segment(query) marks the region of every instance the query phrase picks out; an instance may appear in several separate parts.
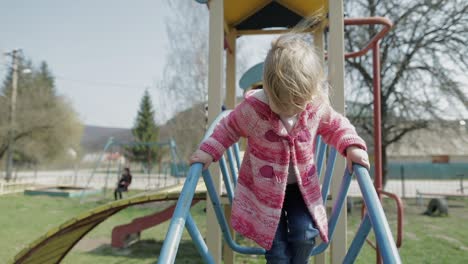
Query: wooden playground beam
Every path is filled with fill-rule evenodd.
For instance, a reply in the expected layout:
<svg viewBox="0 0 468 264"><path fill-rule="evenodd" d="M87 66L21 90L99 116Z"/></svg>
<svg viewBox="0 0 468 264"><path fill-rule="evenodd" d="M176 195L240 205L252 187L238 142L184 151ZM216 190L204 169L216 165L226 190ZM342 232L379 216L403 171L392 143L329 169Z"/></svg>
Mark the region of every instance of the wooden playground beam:
<svg viewBox="0 0 468 264"><path fill-rule="evenodd" d="M224 66L223 54L224 52L224 0L211 0L209 3L209 51L208 88L208 121L209 123L213 122L220 112L222 105L222 90L224 86ZM207 229L207 235L206 239L208 248L212 255L215 263L221 263L222 255L221 245L222 243L221 233L211 201L207 203L207 226L212 227ZM211 168L215 188L217 193L221 193L221 176L218 169Z"/></svg>
<svg viewBox="0 0 468 264"><path fill-rule="evenodd" d="M344 82L344 26L344 19L343 15L344 11L343 0L329 1L329 32L328 45L329 49L328 58L328 70L330 83L334 90L331 97L331 103L336 111L343 114L345 113ZM331 263L334 264L342 263L347 251L347 229L346 224L347 220L346 213L346 205L345 203L339 218L331 245ZM331 194L333 198L331 202L334 205L335 198L338 197L340 184L342 179L342 172L346 170L344 158L340 156L336 159L331 187Z"/></svg>

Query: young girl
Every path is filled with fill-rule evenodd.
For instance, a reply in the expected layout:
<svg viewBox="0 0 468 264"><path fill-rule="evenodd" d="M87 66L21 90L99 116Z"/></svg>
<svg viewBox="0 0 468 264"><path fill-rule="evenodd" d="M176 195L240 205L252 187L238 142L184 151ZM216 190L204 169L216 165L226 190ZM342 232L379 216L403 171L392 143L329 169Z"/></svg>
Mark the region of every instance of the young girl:
<svg viewBox="0 0 468 264"><path fill-rule="evenodd" d="M320 185L316 170L314 153L316 136L321 135L324 141L337 149L346 159L350 170L352 162L357 163L369 168L365 142L357 135L354 128L347 119L332 109L322 86L326 81L320 60L311 45L297 35L283 35L273 42L265 60L263 77L265 89L250 91L244 100L225 118L218 124L213 133L190 158L190 163L201 162L206 169L212 161L217 161L228 147L243 137L247 138L247 147L240 171L232 208L232 227L241 234L255 241L267 250L265 257L268 263L307 263L311 252L315 244L315 237L319 234L323 241L328 242L328 230L326 213L321 196Z"/></svg>

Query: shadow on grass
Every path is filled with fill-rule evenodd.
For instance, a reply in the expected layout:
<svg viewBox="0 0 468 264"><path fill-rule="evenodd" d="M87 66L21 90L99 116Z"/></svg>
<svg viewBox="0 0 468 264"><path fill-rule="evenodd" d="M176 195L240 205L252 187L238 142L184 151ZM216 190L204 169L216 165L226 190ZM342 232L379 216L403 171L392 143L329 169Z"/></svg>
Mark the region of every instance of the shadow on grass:
<svg viewBox="0 0 468 264"><path fill-rule="evenodd" d="M93 250L86 253L87 254L97 255L102 256L114 256L125 257L133 259L152 259L157 260L158 256L159 256L163 241L149 240L141 240L136 242L128 247L123 249L116 249L111 247L110 244L103 245ZM181 241L175 263L204 263L197 250L194 244L190 241Z"/></svg>

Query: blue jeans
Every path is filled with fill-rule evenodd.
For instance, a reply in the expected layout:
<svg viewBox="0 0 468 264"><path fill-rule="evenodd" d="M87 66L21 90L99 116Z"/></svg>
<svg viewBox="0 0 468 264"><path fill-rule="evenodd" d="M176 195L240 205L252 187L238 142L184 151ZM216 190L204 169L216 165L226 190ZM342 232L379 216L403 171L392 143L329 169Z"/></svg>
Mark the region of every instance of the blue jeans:
<svg viewBox="0 0 468 264"><path fill-rule="evenodd" d="M266 251L265 257L268 264L303 264L308 263L311 252L315 245L315 238L320 232L315 228L313 220L305 204L301 193L297 184L288 184L286 190L285 199L283 205L282 214L280 220L271 249Z"/></svg>

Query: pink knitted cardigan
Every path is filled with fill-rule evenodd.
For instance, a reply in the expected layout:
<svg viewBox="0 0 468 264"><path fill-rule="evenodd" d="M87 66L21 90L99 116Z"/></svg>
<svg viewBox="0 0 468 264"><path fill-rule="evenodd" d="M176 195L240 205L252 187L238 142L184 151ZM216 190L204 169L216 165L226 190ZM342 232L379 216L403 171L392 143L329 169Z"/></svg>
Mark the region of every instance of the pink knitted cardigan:
<svg viewBox="0 0 468 264"><path fill-rule="evenodd" d="M247 147L240 170L232 208L231 223L233 228L242 235L253 240L266 249L270 249L279 223L287 182L289 165L293 163L302 196L324 242L328 242L328 224L326 212L321 196L321 189L316 170L314 152L316 135L321 135L325 142L335 147L344 156L347 147L354 145L366 150L366 144L357 134L354 128L346 118L336 112L327 104L308 104L305 110L300 113L296 124L289 134L280 120L278 115L272 112L268 105L257 98L247 95L246 99L235 108L228 116L221 120L210 137L203 142L199 149L210 154L215 161L219 160L226 149L243 137L247 138Z"/></svg>

